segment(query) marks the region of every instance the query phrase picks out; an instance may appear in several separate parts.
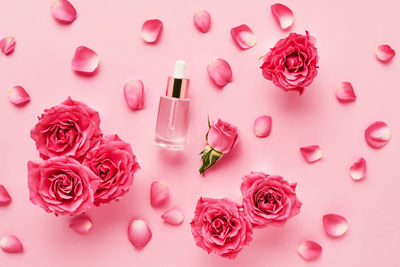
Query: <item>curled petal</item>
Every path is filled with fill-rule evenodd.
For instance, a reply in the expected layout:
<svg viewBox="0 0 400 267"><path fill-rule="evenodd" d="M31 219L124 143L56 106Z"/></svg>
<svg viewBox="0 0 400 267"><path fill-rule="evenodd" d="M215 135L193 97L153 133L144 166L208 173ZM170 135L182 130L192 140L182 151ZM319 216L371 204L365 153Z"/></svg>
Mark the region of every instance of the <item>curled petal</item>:
<svg viewBox="0 0 400 267"><path fill-rule="evenodd" d="M361 180L365 178L366 174L366 160L362 157L361 156L350 168L350 176L351 176L353 180Z"/></svg>
<svg viewBox="0 0 400 267"><path fill-rule="evenodd" d="M217 86L222 87L223 87L232 81L232 71L230 66L228 62L223 59L220 58L212 60L209 64L208 63L207 70L210 78L214 81Z"/></svg>
<svg viewBox="0 0 400 267"><path fill-rule="evenodd" d="M124 93L125 99L129 107L133 110L139 110L143 108L144 103L144 99L143 95L144 93L144 89L143 82L140 80L130 80L125 84L124 89Z"/></svg>
<svg viewBox="0 0 400 267"><path fill-rule="evenodd" d="M356 96L354 92L353 88L350 82L343 82L339 84L336 89L336 95L337 99L341 102L352 102L356 100Z"/></svg>
<svg viewBox="0 0 400 267"><path fill-rule="evenodd" d="M142 27L141 31L141 35L143 39L146 43L156 43L158 40L161 34L163 28L163 24L160 20L156 19L151 19L153 20L149 20L145 21Z"/></svg>
<svg viewBox="0 0 400 267"><path fill-rule="evenodd" d="M211 24L211 17L209 12L205 10L201 9L198 9L196 13L194 14L193 19L195 25L200 32L205 33L209 31Z"/></svg>
<svg viewBox="0 0 400 267"><path fill-rule="evenodd" d="M0 246L2 249L4 251L8 253L19 253L23 252L23 246L21 242L16 236L11 234L8 234L0 238Z"/></svg>
<svg viewBox="0 0 400 267"><path fill-rule="evenodd" d="M346 218L336 214L327 214L323 216L323 224L325 232L330 236L335 237L339 237L341 236L347 231L348 227L348 223L346 219Z"/></svg>
<svg viewBox="0 0 400 267"><path fill-rule="evenodd" d="M30 96L22 86L16 86L8 90L8 97L11 102L16 105L22 105L28 103L30 100Z"/></svg>
<svg viewBox="0 0 400 267"><path fill-rule="evenodd" d="M159 207L165 204L169 199L169 190L167 185L163 182L158 181L154 181L151 185L150 192L150 197L151 205L154 207Z"/></svg>
<svg viewBox="0 0 400 267"><path fill-rule="evenodd" d="M184 215L182 211L178 208L173 208L168 210L160 216L168 224L176 226L182 224L184 220Z"/></svg>
<svg viewBox="0 0 400 267"><path fill-rule="evenodd" d="M366 141L370 147L377 149L381 148L386 145L389 141L391 137L391 131L387 124L381 121L377 121L373 123L365 130L365 137Z"/></svg>
<svg viewBox="0 0 400 267"><path fill-rule="evenodd" d="M323 155L322 151L318 145L313 145L309 146L301 147L300 150L305 160L309 163L313 163L321 159L322 159Z"/></svg>
<svg viewBox="0 0 400 267"><path fill-rule="evenodd" d="M0 185L0 206L5 206L10 204L12 200L12 199L5 187L2 185Z"/></svg>
<svg viewBox="0 0 400 267"><path fill-rule="evenodd" d="M128 236L129 240L135 248L140 249L141 249L146 246L149 241L150 241L152 237L152 233L149 227L146 222L140 219L136 219L132 220L128 227Z"/></svg>
<svg viewBox="0 0 400 267"><path fill-rule="evenodd" d="M265 115L258 117L254 122L253 132L256 137L261 137L259 138L267 137L270 135L272 123L271 117L266 115Z"/></svg>
<svg viewBox="0 0 400 267"><path fill-rule="evenodd" d="M287 29L293 25L294 19L294 15L291 9L284 5L279 3L278 3L271 6L271 10L275 19L283 30Z"/></svg>
<svg viewBox="0 0 400 267"><path fill-rule="evenodd" d="M236 44L242 49L248 49L252 47L256 44L256 39L253 31L247 25L243 24L242 25L235 27L231 29L231 35Z"/></svg>
<svg viewBox="0 0 400 267"><path fill-rule="evenodd" d="M378 46L376 52L376 56L378 60L384 63L386 63L390 61L395 55L395 50L392 49L389 45L385 44L383 45Z"/></svg>
<svg viewBox="0 0 400 267"><path fill-rule="evenodd" d="M322 247L317 243L313 241L309 240L305 240L299 245L298 249L298 253L303 259L308 260L313 260L317 259L320 255L322 251Z"/></svg>
<svg viewBox="0 0 400 267"><path fill-rule="evenodd" d="M57 20L63 23L69 23L73 22L76 18L77 17L77 13L74 7L69 1L65 0L52 0L51 3L51 8L52 16Z"/></svg>
<svg viewBox="0 0 400 267"><path fill-rule="evenodd" d="M78 233L82 234L86 234L92 229L93 223L91 219L86 215L85 214L81 214L73 217L69 226L72 229Z"/></svg>
<svg viewBox="0 0 400 267"><path fill-rule="evenodd" d="M76 49L72 62L72 67L73 71L83 73L88 73L88 74L92 73L98 68L99 62L99 58L97 54L92 50L84 46L80 46Z"/></svg>
<svg viewBox="0 0 400 267"><path fill-rule="evenodd" d="M7 55L13 52L15 48L16 42L14 37L10 35L9 36L4 38L0 40L0 48L2 52L6 55Z"/></svg>

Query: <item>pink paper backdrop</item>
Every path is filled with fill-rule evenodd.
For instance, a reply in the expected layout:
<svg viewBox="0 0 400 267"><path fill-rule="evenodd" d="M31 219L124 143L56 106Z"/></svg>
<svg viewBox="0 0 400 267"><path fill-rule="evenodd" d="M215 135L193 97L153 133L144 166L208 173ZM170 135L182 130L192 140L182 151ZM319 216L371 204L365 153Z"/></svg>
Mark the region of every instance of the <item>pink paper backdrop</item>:
<svg viewBox="0 0 400 267"><path fill-rule="evenodd" d="M324 1L314 0L284 0L295 13L295 24L291 30L301 33L307 30L316 37L320 60L319 76L301 97L294 93L284 93L262 77L257 59L287 33L280 30L270 12L271 1L194 0L144 1L120 0L72 1L78 12L78 20L67 26L56 23L50 14L49 1L16 0L2 2L0 10L0 36L11 33L16 37L17 47L11 56L0 56L0 86L3 95L0 99L0 183L6 186L13 198L12 205L0 209L0 234L13 233L20 237L25 247L24 254L13 255L0 252L0 267L47 266L189 266L193 267L216 266L351 266L355 267L378 266L392 267L399 266L400 218L398 205L400 190L399 163L400 133L399 76L400 71L399 54L390 64L384 65L375 60L374 51L379 44L388 43L400 53L398 2L394 0L369 1L347 0ZM31 204L28 198L26 161L39 158L28 132L43 109L62 102L68 96L83 101L99 111L102 119L101 126L105 134L117 133L132 145L142 168L136 175L133 188L122 201L90 210L89 214L94 221L94 229L86 236L79 235L68 228L69 217L56 217ZM225 197L240 201L241 176L252 170L263 170L268 173L280 174L290 181L298 182L298 194L303 203L301 214L289 221L285 227L256 230L251 244L233 262L207 253L195 246L189 224L197 200L200 196ZM164 93L167 77L177 59L187 60L187 76L191 78L192 109L187 148L183 153L169 153L153 146L153 137L159 96ZM198 173L201 162L198 154L203 148L208 114L212 118L220 117L237 125L241 131L240 145L202 178ZM149 202L149 185L155 178L169 183L172 198L167 207L177 206L183 209L187 217L183 226L173 227L164 224L159 217L164 209L152 209ZM75 48L83 44L96 51L101 59L101 68L95 77L79 77L71 71L70 64ZM146 219L153 232L153 240L141 251L136 251L129 242L126 233L129 220L136 216ZM206 72L207 62L219 56L230 62L234 74L233 82L220 91L211 83ZM393 136L388 145L379 151L367 146L363 136L364 129L375 120L383 120L390 126ZM123 85L130 78L142 79L145 86L145 109L138 112L130 111L123 98ZM337 239L328 238L323 231L321 218L327 212L339 213L349 220L349 229L344 237ZM239 50L231 39L230 29L243 23L249 25L257 36L257 45L246 51ZM140 27L149 18L160 18L164 23L164 31L158 45L145 45L140 37ZM312 264L297 256L296 250L300 241L307 238L315 240L323 246L321 258ZM252 135L252 125L255 118L263 113L273 117L273 128L270 137L260 140ZM31 95L33 101L23 108L15 108L7 98L7 89L18 84L24 86ZM335 86L342 81L351 81L358 97L355 103L340 105L334 95ZM213 18L211 32L202 34L196 30L191 17L200 6L209 11ZM348 175L348 167L360 156L365 156L368 166L367 180L356 183ZM299 151L299 146L319 144L325 155L322 161L307 165Z"/></svg>

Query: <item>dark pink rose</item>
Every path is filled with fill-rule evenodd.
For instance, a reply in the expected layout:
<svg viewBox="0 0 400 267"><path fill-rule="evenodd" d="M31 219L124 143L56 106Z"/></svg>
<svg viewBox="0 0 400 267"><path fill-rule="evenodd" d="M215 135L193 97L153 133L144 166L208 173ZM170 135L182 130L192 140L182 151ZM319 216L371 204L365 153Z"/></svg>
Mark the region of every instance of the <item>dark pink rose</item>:
<svg viewBox="0 0 400 267"><path fill-rule="evenodd" d="M271 80L277 86L281 88L285 91L296 90L301 94L304 90L304 88L310 85L317 74L318 53L315 44L317 40L306 31L306 35L303 35L295 33L290 33L289 36L278 41L272 49L264 56L264 60L261 67L263 75L266 79Z"/></svg>
<svg viewBox="0 0 400 267"><path fill-rule="evenodd" d="M290 218L296 215L300 212L300 208L302 204L298 199L295 192L296 183L290 184L281 177L269 175L259 172L251 172L250 174L244 177L241 186L241 190L243 198L243 204L244 210L254 227L264 227L273 224L282 225Z"/></svg>
<svg viewBox="0 0 400 267"><path fill-rule="evenodd" d="M31 161L28 162L28 185L30 192L30 199L32 203L42 208L49 213L52 212L57 215L75 215L84 212L93 206L94 194L99 184L98 177L88 168L84 166L74 159L66 156L56 157L44 161L40 163L36 163Z"/></svg>
<svg viewBox="0 0 400 267"><path fill-rule="evenodd" d="M222 199L203 198L202 196L198 201L195 211L195 216L191 222L191 230L197 245L209 253L213 252L221 256L232 259L236 257L239 252L252 240L252 225L242 210L240 205L226 198Z"/></svg>
<svg viewBox="0 0 400 267"><path fill-rule="evenodd" d="M57 156L61 156L65 155L73 157L81 161L86 153L98 142L101 137L101 132L99 128L100 120L98 112L81 102L69 98L60 104L44 111L38 122L31 131L31 137L36 143L37 149L40 153L41 158L46 159Z"/></svg>
<svg viewBox="0 0 400 267"><path fill-rule="evenodd" d="M98 205L102 203L107 203L113 200L118 200L128 191L134 180L134 173L140 168L138 163L137 163L130 144L123 141L116 135L105 136L101 141L99 145L94 148L87 154L83 164L91 169L99 178L100 184L95 194L95 205Z"/></svg>
<svg viewBox="0 0 400 267"><path fill-rule="evenodd" d="M209 146L218 152L225 154L230 152L233 147L237 144L238 140L238 131L237 127L227 122L225 122L220 119L218 119L217 123L212 123L208 132L207 137L207 142Z"/></svg>

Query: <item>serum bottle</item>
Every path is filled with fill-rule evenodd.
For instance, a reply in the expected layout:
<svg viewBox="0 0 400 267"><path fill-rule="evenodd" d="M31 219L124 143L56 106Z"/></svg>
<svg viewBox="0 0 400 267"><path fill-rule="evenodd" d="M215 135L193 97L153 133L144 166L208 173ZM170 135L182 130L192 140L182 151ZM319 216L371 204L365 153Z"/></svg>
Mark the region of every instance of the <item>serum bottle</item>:
<svg viewBox="0 0 400 267"><path fill-rule="evenodd" d="M159 107L156 127L155 144L163 148L171 150L183 150L185 144L188 126L188 120L190 100L188 97L189 79L184 78L185 67L186 63L181 60L176 62L173 76L169 76L168 79L167 87L165 96L160 97Z"/></svg>

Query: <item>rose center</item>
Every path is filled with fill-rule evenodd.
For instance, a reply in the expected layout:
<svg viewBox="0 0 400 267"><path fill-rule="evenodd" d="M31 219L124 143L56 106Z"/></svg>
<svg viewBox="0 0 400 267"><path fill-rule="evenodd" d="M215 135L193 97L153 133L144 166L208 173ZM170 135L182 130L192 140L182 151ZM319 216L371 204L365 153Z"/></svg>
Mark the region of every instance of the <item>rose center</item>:
<svg viewBox="0 0 400 267"><path fill-rule="evenodd" d="M80 134L80 129L76 122L68 120L69 121L60 121L56 123L52 124L43 132L47 137L47 145L49 149L57 153L65 152L72 148L77 141Z"/></svg>
<svg viewBox="0 0 400 267"><path fill-rule="evenodd" d="M304 59L302 55L298 52L291 52L286 58L285 63L285 67L291 72L297 72L302 70L303 66Z"/></svg>

